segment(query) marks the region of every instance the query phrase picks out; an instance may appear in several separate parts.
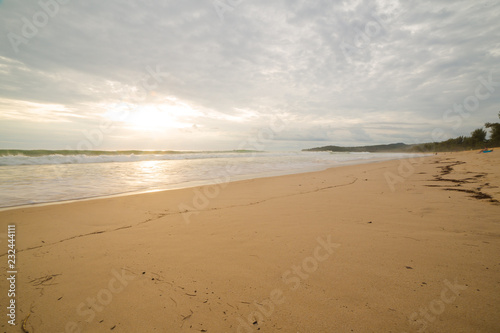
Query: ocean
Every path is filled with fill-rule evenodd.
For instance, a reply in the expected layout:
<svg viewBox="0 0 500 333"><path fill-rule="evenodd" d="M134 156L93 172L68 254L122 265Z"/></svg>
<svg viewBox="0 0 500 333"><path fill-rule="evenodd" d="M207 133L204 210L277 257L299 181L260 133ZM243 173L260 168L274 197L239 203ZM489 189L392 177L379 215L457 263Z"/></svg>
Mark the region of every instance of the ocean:
<svg viewBox="0 0 500 333"><path fill-rule="evenodd" d="M119 195L189 187L206 184L279 175L316 171L338 166L405 158L415 156L414 154L396 153L341 153L319 152L265 152L243 151L215 152L181 152L169 151L161 152L139 151L85 151L0 151L0 208Z"/></svg>

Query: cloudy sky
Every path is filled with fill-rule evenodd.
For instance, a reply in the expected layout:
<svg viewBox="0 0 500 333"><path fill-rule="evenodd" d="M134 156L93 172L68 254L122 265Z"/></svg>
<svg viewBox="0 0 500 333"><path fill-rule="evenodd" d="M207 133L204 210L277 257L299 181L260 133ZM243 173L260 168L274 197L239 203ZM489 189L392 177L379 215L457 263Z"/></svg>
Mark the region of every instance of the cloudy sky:
<svg viewBox="0 0 500 333"><path fill-rule="evenodd" d="M361 145L400 142L411 143L435 141L468 134L485 123L499 121L500 100L500 0L441 1L227 0L141 0L44 0L38 1L0 0L0 148L39 149L131 149L218 150L252 148L244 143L258 140L268 150L284 149L289 150L328 145Z"/></svg>

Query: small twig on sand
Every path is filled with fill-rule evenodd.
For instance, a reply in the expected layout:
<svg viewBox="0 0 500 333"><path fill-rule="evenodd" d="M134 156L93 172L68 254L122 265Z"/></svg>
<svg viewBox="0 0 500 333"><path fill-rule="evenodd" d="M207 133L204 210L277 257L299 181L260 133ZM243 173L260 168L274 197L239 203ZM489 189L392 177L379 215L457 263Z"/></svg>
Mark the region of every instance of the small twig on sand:
<svg viewBox="0 0 500 333"><path fill-rule="evenodd" d="M26 325L27 321L31 314L31 311L22 322L22 329L24 333L29 333L29 332L26 327Z"/></svg>
<svg viewBox="0 0 500 333"><path fill-rule="evenodd" d="M62 274L52 274L54 275L49 275L44 277L38 278L31 281L29 282L34 284L33 285L33 286L37 286L42 285L46 282L50 281L51 280L55 277L60 275Z"/></svg>
<svg viewBox="0 0 500 333"><path fill-rule="evenodd" d="M192 313L186 316L180 315L183 317L181 327L181 329L184 324L184 321L188 319L192 316L193 312L190 308L190 311Z"/></svg>

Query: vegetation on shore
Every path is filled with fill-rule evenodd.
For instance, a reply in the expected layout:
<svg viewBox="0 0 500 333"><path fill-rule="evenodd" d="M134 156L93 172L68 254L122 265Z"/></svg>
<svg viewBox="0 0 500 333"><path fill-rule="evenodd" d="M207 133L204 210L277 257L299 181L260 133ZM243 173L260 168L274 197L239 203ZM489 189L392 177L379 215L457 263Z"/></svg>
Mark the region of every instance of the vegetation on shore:
<svg viewBox="0 0 500 333"><path fill-rule="evenodd" d="M407 151L413 146L402 143L396 143L392 144L382 145L362 146L350 147L332 146L334 145L327 146L308 149L303 149L303 151L320 151L343 152L396 152Z"/></svg>
<svg viewBox="0 0 500 333"><path fill-rule="evenodd" d="M480 128L473 131L470 136L460 136L456 138L452 138L444 141L410 145L402 143L391 144L353 147L327 146L308 149L302 151L320 151L343 152L432 152L455 151L460 151L477 149L481 149L487 147L500 147L500 123L486 123L484 127L487 129ZM486 130L490 130L490 138L486 139L488 134ZM500 111L499 116L500 119Z"/></svg>

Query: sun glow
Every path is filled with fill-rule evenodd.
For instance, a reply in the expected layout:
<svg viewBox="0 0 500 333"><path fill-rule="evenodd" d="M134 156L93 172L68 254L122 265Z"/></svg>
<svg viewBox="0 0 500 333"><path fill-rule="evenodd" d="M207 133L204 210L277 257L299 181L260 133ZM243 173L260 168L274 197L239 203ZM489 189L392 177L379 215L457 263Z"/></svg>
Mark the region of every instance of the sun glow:
<svg viewBox="0 0 500 333"><path fill-rule="evenodd" d="M173 113L166 110L161 110L154 106L143 106L138 108L135 112L132 112L126 122L134 130L154 132L161 131L171 128L182 128L190 125L178 121Z"/></svg>
<svg viewBox="0 0 500 333"><path fill-rule="evenodd" d="M162 132L171 129L176 129L185 128L193 126L187 117L191 117L198 112L185 105L159 104L137 105L122 103L111 108L106 112L105 117L113 121L120 122L130 129L143 132Z"/></svg>

